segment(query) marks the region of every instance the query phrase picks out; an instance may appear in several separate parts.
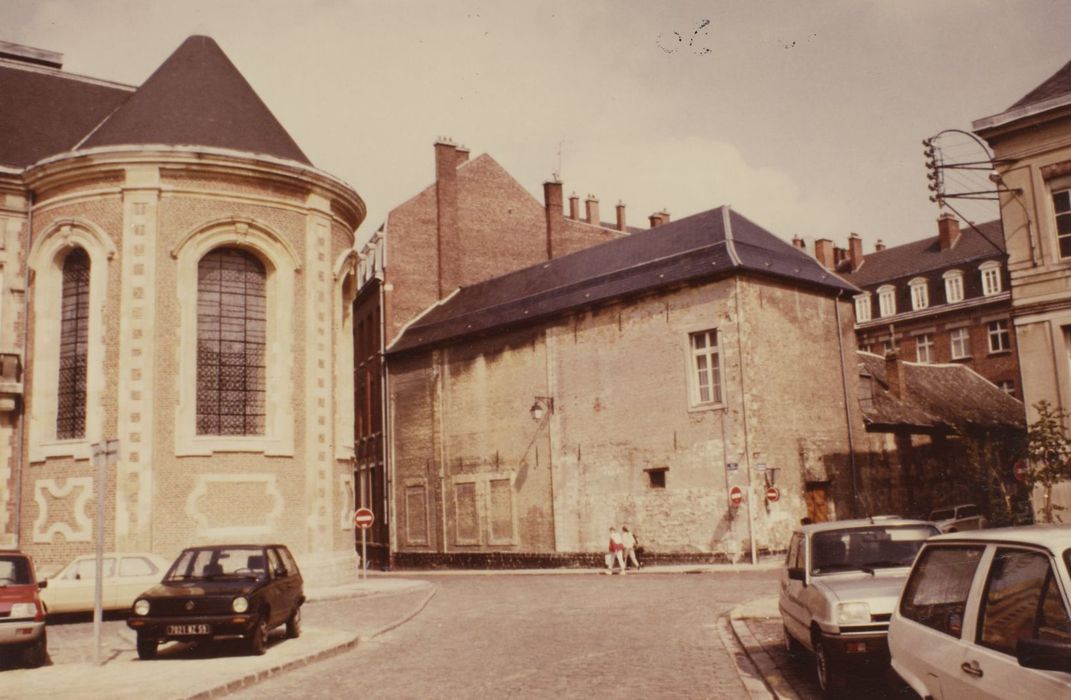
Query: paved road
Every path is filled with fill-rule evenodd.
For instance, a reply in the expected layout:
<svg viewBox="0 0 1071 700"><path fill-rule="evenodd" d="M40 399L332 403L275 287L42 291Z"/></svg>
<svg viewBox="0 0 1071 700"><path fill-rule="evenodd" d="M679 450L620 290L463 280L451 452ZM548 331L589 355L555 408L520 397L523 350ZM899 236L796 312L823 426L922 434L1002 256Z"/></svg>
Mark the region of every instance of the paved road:
<svg viewBox="0 0 1071 700"><path fill-rule="evenodd" d="M366 698L487 698L512 696L570 698L632 698L646 695L661 698L748 698L731 654L719 633L719 618L740 602L777 592L776 571L738 573L598 575L457 575L429 578L440 589L422 613L402 627L359 646L355 650L267 680L231 696L238 698L332 698L344 695ZM307 606L305 624L317 624L331 615L331 603Z"/></svg>

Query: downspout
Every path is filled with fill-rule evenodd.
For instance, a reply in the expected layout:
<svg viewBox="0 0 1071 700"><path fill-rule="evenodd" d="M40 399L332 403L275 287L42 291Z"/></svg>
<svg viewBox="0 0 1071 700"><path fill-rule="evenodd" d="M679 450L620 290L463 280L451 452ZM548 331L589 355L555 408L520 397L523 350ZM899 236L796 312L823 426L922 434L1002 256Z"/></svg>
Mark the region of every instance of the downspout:
<svg viewBox="0 0 1071 700"><path fill-rule="evenodd" d="M385 349L385 298L384 281L380 278L379 289L379 307L380 313L379 340L380 370L382 386L380 395L382 424L383 446L384 509L387 516L387 570L393 569L393 560L395 549L396 536L394 515L393 486L394 441L393 437L391 407L389 383L389 374Z"/></svg>
<svg viewBox="0 0 1071 700"><path fill-rule="evenodd" d="M28 196L27 221L27 242L24 254L24 304L20 343L21 367L23 391L19 404L18 427L16 431L16 467L15 512L14 533L16 550L21 549L21 534L23 473L26 461L24 454L25 450L26 413L26 369L30 298L30 281L31 271L29 260L33 237L33 216L34 194L31 190Z"/></svg>
<svg viewBox="0 0 1071 700"><path fill-rule="evenodd" d="M842 390L845 409L849 454L853 510L853 516L860 517L859 510L857 476L857 466L855 454L853 429L847 384L847 369L844 354L843 337L839 307L839 302L844 290L839 290L834 302L836 326L842 381Z"/></svg>
<svg viewBox="0 0 1071 700"><path fill-rule="evenodd" d="M438 399L439 453L439 485L441 532L441 542L443 555L448 553L447 535L446 494L445 492L446 480L445 464L446 456L444 410L445 402L445 383L444 379L445 359L441 357L436 368L438 387ZM447 351L444 347L440 352L444 355Z"/></svg>

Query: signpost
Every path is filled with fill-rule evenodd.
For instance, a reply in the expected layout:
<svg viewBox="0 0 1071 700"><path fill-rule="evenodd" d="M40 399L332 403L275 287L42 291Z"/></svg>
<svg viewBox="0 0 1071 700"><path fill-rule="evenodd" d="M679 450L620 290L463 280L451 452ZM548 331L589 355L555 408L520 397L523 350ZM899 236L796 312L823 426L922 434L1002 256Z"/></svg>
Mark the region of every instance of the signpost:
<svg viewBox="0 0 1071 700"><path fill-rule="evenodd" d="M739 507L743 500L743 490L738 486L732 486L729 492L729 498L730 504L734 507Z"/></svg>
<svg viewBox="0 0 1071 700"><path fill-rule="evenodd" d="M96 551L94 607L94 659L97 666L102 665L101 650L101 629L103 609L103 561L104 539L104 519L107 467L115 465L118 461L119 453L119 440L108 440L92 444L93 453L92 460L97 469L96 490Z"/></svg>
<svg viewBox="0 0 1071 700"><path fill-rule="evenodd" d="M774 486L769 486L766 490L766 498L768 502L773 503L777 502L780 497L780 493L778 488Z"/></svg>
<svg viewBox="0 0 1071 700"><path fill-rule="evenodd" d="M373 511L365 507L361 507L356 510L354 516L354 525L361 530L361 578L367 578L367 556L366 551L367 535L367 531L373 524L375 519Z"/></svg>

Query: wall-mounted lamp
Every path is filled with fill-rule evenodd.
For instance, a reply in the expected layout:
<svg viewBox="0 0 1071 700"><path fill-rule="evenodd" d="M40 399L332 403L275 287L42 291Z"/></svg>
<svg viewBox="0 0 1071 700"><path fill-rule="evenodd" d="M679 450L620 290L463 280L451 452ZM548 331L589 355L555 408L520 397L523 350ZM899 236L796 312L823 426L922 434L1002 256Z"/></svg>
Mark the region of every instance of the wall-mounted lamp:
<svg viewBox="0 0 1071 700"><path fill-rule="evenodd" d="M539 396L535 396L534 401L529 411L532 418L535 422L540 422L548 412L552 414L554 411L554 402L553 397Z"/></svg>

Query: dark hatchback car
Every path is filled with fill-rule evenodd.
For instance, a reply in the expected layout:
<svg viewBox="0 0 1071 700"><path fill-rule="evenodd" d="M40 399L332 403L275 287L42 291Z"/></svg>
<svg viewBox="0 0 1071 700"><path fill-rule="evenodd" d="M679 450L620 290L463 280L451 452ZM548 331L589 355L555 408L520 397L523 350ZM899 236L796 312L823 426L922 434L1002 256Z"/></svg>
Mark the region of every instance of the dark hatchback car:
<svg viewBox="0 0 1071 700"><path fill-rule="evenodd" d="M284 545L212 545L185 549L178 557L160 583L146 591L135 600L126 624L137 633L137 650L140 659L154 659L159 644L168 641L196 642L217 639L244 638L250 652L257 655L265 653L269 631L285 623L288 637L295 638L300 635L301 607L305 601L302 576L292 555Z"/></svg>

